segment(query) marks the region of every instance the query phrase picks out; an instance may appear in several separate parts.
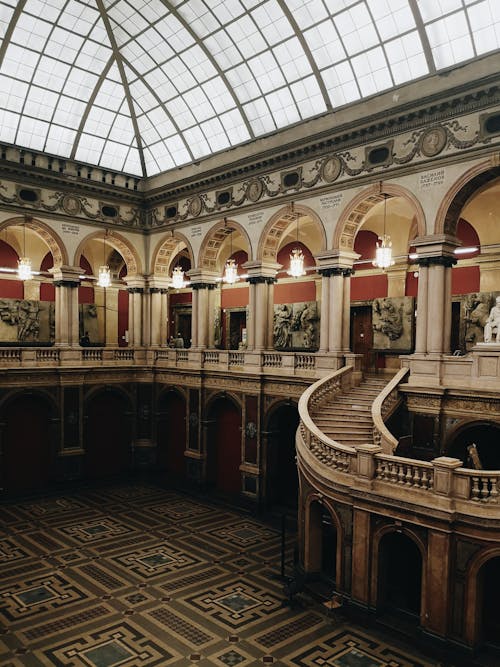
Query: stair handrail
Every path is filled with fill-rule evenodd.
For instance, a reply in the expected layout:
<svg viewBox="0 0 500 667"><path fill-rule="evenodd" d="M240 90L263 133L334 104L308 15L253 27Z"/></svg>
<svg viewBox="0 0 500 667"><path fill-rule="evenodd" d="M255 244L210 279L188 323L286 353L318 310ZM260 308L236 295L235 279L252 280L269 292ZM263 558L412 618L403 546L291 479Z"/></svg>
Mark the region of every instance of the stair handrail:
<svg viewBox="0 0 500 667"><path fill-rule="evenodd" d="M375 399L372 404L371 412L373 424L373 443L381 447L384 454L393 454L398 445L398 440L388 429L385 424L384 419L393 411L400 399L399 392L399 385L409 372L409 368L401 368L382 390Z"/></svg>
<svg viewBox="0 0 500 667"><path fill-rule="evenodd" d="M312 444L319 443L323 446L329 449L334 449L347 454L356 454L356 449L333 440L324 434L315 424L310 415L309 408L320 405L329 397L341 392L346 389L354 386L354 366L345 366L333 373L315 382L301 395L298 405L298 410L300 419L299 434L302 438L306 447L310 450Z"/></svg>

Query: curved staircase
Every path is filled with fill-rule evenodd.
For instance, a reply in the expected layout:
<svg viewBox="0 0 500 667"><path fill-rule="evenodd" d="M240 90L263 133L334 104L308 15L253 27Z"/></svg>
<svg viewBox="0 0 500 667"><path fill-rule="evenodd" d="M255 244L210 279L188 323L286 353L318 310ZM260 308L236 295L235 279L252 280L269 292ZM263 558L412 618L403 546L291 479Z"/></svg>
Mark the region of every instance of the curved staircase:
<svg viewBox="0 0 500 667"><path fill-rule="evenodd" d="M390 376L367 375L360 384L342 393L336 394L332 401L316 406L310 413L314 423L320 431L330 439L343 445L352 447L373 442L373 422L371 410L373 402L390 380Z"/></svg>

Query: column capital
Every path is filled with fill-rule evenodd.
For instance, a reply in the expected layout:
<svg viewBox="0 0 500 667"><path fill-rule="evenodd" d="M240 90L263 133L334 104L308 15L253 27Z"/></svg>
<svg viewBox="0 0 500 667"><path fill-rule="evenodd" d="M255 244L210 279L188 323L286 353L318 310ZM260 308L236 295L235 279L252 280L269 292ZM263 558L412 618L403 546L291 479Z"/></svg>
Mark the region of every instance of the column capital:
<svg viewBox="0 0 500 667"><path fill-rule="evenodd" d="M261 284L266 284L270 285L277 282L277 278L268 276L260 275L253 276L249 276L245 281L252 285Z"/></svg>
<svg viewBox="0 0 500 667"><path fill-rule="evenodd" d="M457 263L457 258L449 256L433 256L431 257L421 257L416 260L417 264L421 267L439 266L443 266L449 268Z"/></svg>
<svg viewBox="0 0 500 667"><path fill-rule="evenodd" d="M143 292L146 285L146 280L144 276L136 275L130 275L132 276L127 276L123 279L127 286L127 290L131 293L138 293L137 290Z"/></svg>
<svg viewBox="0 0 500 667"><path fill-rule="evenodd" d="M151 293L155 293L159 292L163 293L167 292L171 284L171 280L167 277L163 277L153 276L149 278L148 282Z"/></svg>
<svg viewBox="0 0 500 667"><path fill-rule="evenodd" d="M74 288L79 286L81 281L80 277L83 271L80 267L62 265L57 267L53 267L48 271L53 275L54 281L54 286L58 287L62 286L63 287Z"/></svg>
<svg viewBox="0 0 500 667"><path fill-rule="evenodd" d="M462 244L455 236L444 234L438 235L429 235L416 238L412 243L416 250L416 257L411 259L422 266L437 265L451 266L456 263L455 249ZM431 260L426 263L421 260Z"/></svg>
<svg viewBox="0 0 500 667"><path fill-rule="evenodd" d="M316 265L316 271L322 275L345 275L339 272L325 273L325 270L348 270L353 271L354 262L361 256L350 249L336 249L332 250L324 251L315 255Z"/></svg>
<svg viewBox="0 0 500 667"><path fill-rule="evenodd" d="M216 283L208 282L195 282L191 281L190 287L194 290L211 290L215 289L216 285Z"/></svg>
<svg viewBox="0 0 500 667"><path fill-rule="evenodd" d="M247 261L241 266L245 270L248 276L247 281L251 284L256 284L259 282L267 282L268 285L276 282L276 273L282 268L281 264L275 262L251 261ZM260 279L255 282L251 282L253 278Z"/></svg>
<svg viewBox="0 0 500 667"><path fill-rule="evenodd" d="M353 268L328 267L323 268L316 268L317 273L323 277L339 276L348 277L354 274L355 272Z"/></svg>

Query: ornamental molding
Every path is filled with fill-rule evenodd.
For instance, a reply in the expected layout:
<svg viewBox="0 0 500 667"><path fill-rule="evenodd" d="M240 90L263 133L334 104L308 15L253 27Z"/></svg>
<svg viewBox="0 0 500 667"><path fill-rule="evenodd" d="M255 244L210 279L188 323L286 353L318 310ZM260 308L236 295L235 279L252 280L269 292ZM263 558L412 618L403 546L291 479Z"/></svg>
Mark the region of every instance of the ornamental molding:
<svg viewBox="0 0 500 667"><path fill-rule="evenodd" d="M144 214L139 205L124 202L118 202L114 199L106 199L101 196L94 199L81 194L81 190L70 192L45 188L32 188L25 180L21 183L3 178L0 182L0 206L5 204L3 208L22 215L28 212L31 216L37 213L41 215L60 216L75 222L97 222L112 226L137 229L144 227ZM27 201L24 197L31 194L33 200ZM2 172L0 164L0 176Z"/></svg>
<svg viewBox="0 0 500 667"><path fill-rule="evenodd" d="M346 125L323 133L307 143L301 140L278 153L265 155L265 159L242 161L231 170L209 172L201 179L187 180L172 188L158 188L145 196L150 207L147 223L153 227L182 222L226 210L265 202L281 196L344 183L355 177L396 170L410 164L427 163L438 156L448 157L461 151L500 142L499 133L485 133L482 118L477 112L488 108L489 116L497 112L491 107L500 104L500 88L494 85L471 94L462 93L451 99L441 100L423 109L407 109L398 115L379 114L354 128ZM227 180L231 196L223 205L220 201L221 183ZM176 213L167 219L167 208Z"/></svg>

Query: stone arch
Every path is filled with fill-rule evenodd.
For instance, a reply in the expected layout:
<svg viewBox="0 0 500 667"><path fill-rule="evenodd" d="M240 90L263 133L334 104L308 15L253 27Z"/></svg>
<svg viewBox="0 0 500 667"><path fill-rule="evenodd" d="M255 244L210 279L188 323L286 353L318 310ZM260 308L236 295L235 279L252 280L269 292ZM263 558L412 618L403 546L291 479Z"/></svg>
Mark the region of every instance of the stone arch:
<svg viewBox="0 0 500 667"><path fill-rule="evenodd" d="M468 170L451 186L440 204L436 217L434 234L448 234L456 237L456 229L461 212L470 199L475 194L486 185L500 177L500 156L497 154L488 160L476 165Z"/></svg>
<svg viewBox="0 0 500 667"><path fill-rule="evenodd" d="M422 622L425 615L426 606L427 576L427 546L418 533L412 529L405 526L390 524L381 527L373 533L372 547L371 552L372 553L370 579L369 586L370 604L375 610L378 602L378 579L380 570L379 566L380 544L383 537L392 533L399 533L410 539L418 549L420 553L422 565L421 580L421 594L420 617Z"/></svg>
<svg viewBox="0 0 500 667"><path fill-rule="evenodd" d="M344 532L341 520L331 500L316 492L312 492L307 496L304 507L305 515L305 542L304 565L306 572L310 572L314 571L314 563L319 563L318 554L311 553L313 548L318 549L318 539L315 540L315 545L312 544L312 537L320 531L322 526L314 525L314 522L318 523L318 516L314 517L313 512L313 507L315 503L325 508L330 515L337 534L336 553L336 565L335 580L337 589L343 590L343 581L344 564L342 556L344 549Z"/></svg>
<svg viewBox="0 0 500 667"><path fill-rule="evenodd" d="M9 227L14 226L22 226L24 225L41 238L47 245L52 255L54 263L54 268L58 268L63 265L67 265L69 260L66 248L61 238L51 227L37 219L28 216L26 217L17 217L9 219L0 224L0 233Z"/></svg>
<svg viewBox="0 0 500 667"><path fill-rule="evenodd" d="M217 400L221 399L226 399L233 403L238 410L243 411L243 402L241 398L236 394L230 391L216 391L207 397L205 404L205 415L209 414L211 410L213 405Z"/></svg>
<svg viewBox="0 0 500 667"><path fill-rule="evenodd" d="M248 250L248 261L252 261L252 245L247 232L244 227L235 221L226 219L218 221L208 232L205 236L201 245L198 256L198 268L205 269L212 271L217 271L217 261L221 247L228 236L231 232L238 231L247 242Z"/></svg>
<svg viewBox="0 0 500 667"><path fill-rule="evenodd" d="M425 214L419 200L407 189L397 184L381 182L369 187L356 195L347 205L338 220L333 239L333 248L352 251L354 247L354 240L367 214L371 208L383 200L385 194L389 197L400 197L409 203L415 213L412 222L412 226L416 225L417 236L424 236L426 232Z"/></svg>
<svg viewBox="0 0 500 667"><path fill-rule="evenodd" d="M176 394L185 400L189 399L188 398L188 390L183 387L175 385L164 385L158 393L156 400L156 404L159 405L162 399L167 393L172 392Z"/></svg>
<svg viewBox="0 0 500 667"><path fill-rule="evenodd" d="M122 385L102 385L90 388L88 392L85 393L83 399L84 411L88 402L92 400L101 393L106 392L112 392L116 394L125 399L128 403L130 409L134 408L133 407L133 399L131 393L126 390Z"/></svg>
<svg viewBox="0 0 500 667"><path fill-rule="evenodd" d="M34 387L33 389L14 389L5 394L0 401L0 414L3 412L10 402L19 398L25 395L35 395L48 402L51 407L53 415L58 415L60 407L56 399L49 391L39 388Z"/></svg>
<svg viewBox="0 0 500 667"><path fill-rule="evenodd" d="M294 203L292 212L290 206L286 206L278 211L271 217L263 230L258 244L257 257L260 261L276 262L279 247L281 239L290 225L296 221L297 213L303 216L309 216L319 231L321 240L321 246L320 251L326 250L327 244L327 235L323 223L318 215L313 209L299 203Z"/></svg>
<svg viewBox="0 0 500 667"><path fill-rule="evenodd" d="M173 231L172 234L161 238L154 249L151 260L151 272L154 276L161 277L168 277L170 273L170 263L179 250L180 244L184 243L187 249L191 262L191 266L194 267L194 254L191 244L185 235L179 232Z"/></svg>
<svg viewBox="0 0 500 667"><path fill-rule="evenodd" d="M468 566L466 572L465 595L465 615L464 630L465 640L468 645L474 645L479 640L479 634L480 614L478 614L479 595L478 582L478 576L482 567L489 561L494 558L500 557L500 546L492 546L484 549L474 556Z"/></svg>
<svg viewBox="0 0 500 667"><path fill-rule="evenodd" d="M113 230L102 230L93 232L87 236L81 241L76 250L73 261L75 266L79 266L80 257L83 252L86 245L93 239L105 240L107 244L119 252L125 261L127 268L127 275L128 277L142 273L142 266L137 251L129 241L120 234Z"/></svg>

